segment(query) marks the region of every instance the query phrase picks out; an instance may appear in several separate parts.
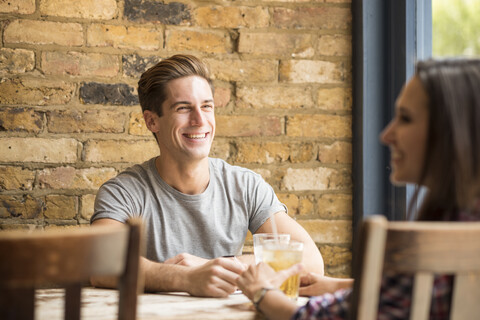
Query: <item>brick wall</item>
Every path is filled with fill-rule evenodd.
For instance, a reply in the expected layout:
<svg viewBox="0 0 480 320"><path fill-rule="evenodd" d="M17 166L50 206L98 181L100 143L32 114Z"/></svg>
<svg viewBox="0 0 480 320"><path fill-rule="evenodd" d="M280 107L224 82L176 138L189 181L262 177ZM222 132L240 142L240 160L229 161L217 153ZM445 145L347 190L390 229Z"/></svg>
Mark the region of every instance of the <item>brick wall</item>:
<svg viewBox="0 0 480 320"><path fill-rule="evenodd" d="M224 1L92 0L10 0L0 2L0 229L86 226L92 213L95 194L101 184L129 165L146 160L158 153L154 138L145 128L138 103L136 84L141 73L160 59L176 53L191 53L205 58L211 66L216 86L217 137L211 154L234 164L250 168L261 174L275 189L281 200L288 205L289 213L306 228L319 246L325 259L327 274L350 276L352 195L351 160L351 4L349 0L264 0Z"/></svg>

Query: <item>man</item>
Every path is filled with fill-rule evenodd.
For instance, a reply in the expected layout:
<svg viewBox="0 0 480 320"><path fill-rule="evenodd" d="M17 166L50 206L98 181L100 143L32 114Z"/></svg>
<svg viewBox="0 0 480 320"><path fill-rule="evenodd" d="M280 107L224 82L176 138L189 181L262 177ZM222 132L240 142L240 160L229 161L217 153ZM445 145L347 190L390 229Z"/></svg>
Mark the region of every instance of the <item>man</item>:
<svg viewBox="0 0 480 320"><path fill-rule="evenodd" d="M208 69L202 61L193 56L177 55L162 61L145 72L139 81L138 94L147 128L155 135L160 151L160 155L140 165L135 165L104 184L98 191L91 225L117 225L125 222L129 217L141 216L145 223L147 248L146 258L142 258L141 265L145 273L145 289L149 291L186 291L193 295L222 297L234 292L236 278L245 269L244 265L253 263L253 256L240 255L248 228L252 233L272 232L271 217L274 216L279 233L290 233L292 238L305 243L304 262L307 270L323 274L323 260L314 242L303 228L287 215L285 205L280 203L273 190L259 175L250 170L230 165L222 160L208 157L215 132L213 88ZM94 285L111 286L110 282L97 279Z"/></svg>

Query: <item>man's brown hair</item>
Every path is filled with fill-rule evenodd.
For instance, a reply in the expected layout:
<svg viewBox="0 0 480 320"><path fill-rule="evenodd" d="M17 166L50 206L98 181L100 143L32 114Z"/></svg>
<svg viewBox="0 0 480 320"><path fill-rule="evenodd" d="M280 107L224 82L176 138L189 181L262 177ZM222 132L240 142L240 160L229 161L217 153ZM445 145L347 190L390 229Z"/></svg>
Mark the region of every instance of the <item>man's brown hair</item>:
<svg viewBox="0 0 480 320"><path fill-rule="evenodd" d="M209 84L213 95L214 89L210 74L209 69L206 63L197 57L190 55L181 55L179 54L163 60L143 73L138 83L138 95L142 111L149 110L156 113L158 116L162 116L162 108L163 102L167 99L166 94L166 86L169 81L180 78L190 76L198 76L204 78Z"/></svg>

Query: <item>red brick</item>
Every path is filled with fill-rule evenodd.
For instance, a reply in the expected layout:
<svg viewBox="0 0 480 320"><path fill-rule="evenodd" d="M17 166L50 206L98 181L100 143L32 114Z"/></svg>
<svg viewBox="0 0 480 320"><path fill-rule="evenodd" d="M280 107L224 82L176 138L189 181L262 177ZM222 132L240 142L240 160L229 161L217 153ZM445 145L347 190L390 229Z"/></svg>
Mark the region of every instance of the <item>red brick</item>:
<svg viewBox="0 0 480 320"><path fill-rule="evenodd" d="M282 134L282 118L274 116L216 116L216 135L221 136L243 137L250 136L277 136Z"/></svg>
<svg viewBox="0 0 480 320"><path fill-rule="evenodd" d="M258 54L281 55L289 57L312 57L314 54L312 35L308 34L287 33L271 32L267 33L253 32L241 32L240 35L238 51L241 53Z"/></svg>
<svg viewBox="0 0 480 320"><path fill-rule="evenodd" d="M269 82L276 81L278 77L277 75L278 63L276 60L255 59L256 60L246 60L226 59L224 60L216 58L217 59L205 59L208 64L209 64L213 74L216 79L227 81L252 82Z"/></svg>
<svg viewBox="0 0 480 320"><path fill-rule="evenodd" d="M35 198L30 195L26 194L17 196L11 195L0 195L0 218L12 218L31 219L42 218L45 205L43 198Z"/></svg>
<svg viewBox="0 0 480 320"><path fill-rule="evenodd" d="M86 76L113 77L119 73L120 68L119 57L105 54L91 53L86 54L78 52L44 52L42 55L42 69L46 74L61 75Z"/></svg>
<svg viewBox="0 0 480 320"><path fill-rule="evenodd" d="M318 199L317 204L319 216L320 218L329 219L352 219L352 195L348 194L324 194Z"/></svg>
<svg viewBox="0 0 480 320"><path fill-rule="evenodd" d="M332 56L352 56L352 39L350 35L342 35L336 34L334 35L323 35L319 36L317 49L317 53L321 55Z"/></svg>
<svg viewBox="0 0 480 320"><path fill-rule="evenodd" d="M0 109L0 130L4 131L15 132L25 132L38 133L42 130L43 126L43 114L34 110L23 108L6 108L4 109Z"/></svg>
<svg viewBox="0 0 480 320"><path fill-rule="evenodd" d="M128 131L130 135L141 136L153 136L152 132L146 127L142 112L140 111L135 111L130 114L129 123L129 131Z"/></svg>
<svg viewBox="0 0 480 320"><path fill-rule="evenodd" d="M44 214L46 218L53 219L72 219L76 216L78 207L78 202L77 197L72 196L58 195L47 195L46 198L46 206Z"/></svg>
<svg viewBox="0 0 480 320"><path fill-rule="evenodd" d="M237 28L241 27L258 28L267 27L269 24L269 20L270 16L267 8L258 7L246 7L224 6L210 6L206 7L201 7L197 8L194 15L196 24L203 27L216 28Z"/></svg>
<svg viewBox="0 0 480 320"><path fill-rule="evenodd" d="M111 47L123 49L132 49L155 50L160 49L160 45L163 41L163 39L161 31L154 28L132 26L112 25L107 25L93 24L88 27L87 32L87 40L88 46L99 47Z"/></svg>
<svg viewBox="0 0 480 320"><path fill-rule="evenodd" d="M264 164L288 162L295 163L299 163L311 161L315 157L315 153L313 151L313 144L309 143L296 143L274 142L263 141L263 142L240 141L236 143L237 150L237 154L234 160L235 162L246 163L259 163Z"/></svg>
<svg viewBox="0 0 480 320"><path fill-rule="evenodd" d="M86 220L89 221L94 212L94 207L95 197L97 197L93 194L86 194L88 195L83 195L81 198L81 205L80 214L81 218Z"/></svg>
<svg viewBox="0 0 480 320"><path fill-rule="evenodd" d="M40 11L42 15L65 17L91 19L113 19L118 13L117 2L114 0L104 0L100 1L96 0L42 0L40 3Z"/></svg>
<svg viewBox="0 0 480 320"><path fill-rule="evenodd" d="M339 62L320 61L310 60L288 60L281 62L279 70L281 81L296 83L310 83L333 84L339 84L345 82L345 68L343 63Z"/></svg>
<svg viewBox="0 0 480 320"><path fill-rule="evenodd" d="M51 169L44 169L38 173L38 184L41 189L54 189L63 190L67 189L80 190L93 190L95 191L105 182L116 175L116 170L112 168L93 168L77 169L73 167L59 167Z"/></svg>
<svg viewBox="0 0 480 320"><path fill-rule="evenodd" d="M232 94L232 90L230 87L226 86L221 86L215 85L214 99L215 107L216 109L221 108L223 108L227 106L231 99Z"/></svg>
<svg viewBox="0 0 480 320"><path fill-rule="evenodd" d="M233 44L229 35L227 32L215 30L195 30L183 28L179 28L175 29L169 29L166 33L166 46L167 50L176 51L194 51L208 53L231 53L233 50Z"/></svg>
<svg viewBox="0 0 480 320"><path fill-rule="evenodd" d="M6 166L0 166L0 191L9 190L32 190L33 185L35 178L35 171L20 167Z"/></svg>
<svg viewBox="0 0 480 320"><path fill-rule="evenodd" d="M66 23L46 21L24 20L14 20L5 28L4 35L4 39L6 43L23 43L44 45L45 44L55 44L65 46L81 46L83 43L83 29L81 25L77 23Z"/></svg>
<svg viewBox="0 0 480 320"><path fill-rule="evenodd" d="M84 147L85 152L84 161L96 163L120 163L124 162L129 163L140 163L146 161L155 156L159 155L158 145L152 136L151 140L88 140Z"/></svg>
<svg viewBox="0 0 480 320"><path fill-rule="evenodd" d="M286 190L293 191L307 191L309 190L314 191L341 190L350 191L352 184L351 170L322 167L317 167L315 168L288 168L282 182Z"/></svg>
<svg viewBox="0 0 480 320"><path fill-rule="evenodd" d="M116 110L112 111L102 110L61 110L59 111L52 111L47 113L48 125L48 131L55 133L88 133L92 132L107 133L121 133L125 131L124 124L126 118L125 114Z"/></svg>
<svg viewBox="0 0 480 320"><path fill-rule="evenodd" d="M73 139L63 138L57 139L35 138L0 138L0 161L7 162L19 162L56 163L74 163L77 159L77 154L78 142Z"/></svg>
<svg viewBox="0 0 480 320"><path fill-rule="evenodd" d="M350 8L328 7L312 7L284 8L273 8L273 22L275 27L284 28L301 28L330 29L339 29L348 30L351 28L352 16Z"/></svg>
<svg viewBox="0 0 480 320"><path fill-rule="evenodd" d="M348 142L338 141L333 142L335 143L329 144L319 144L318 160L323 163L341 163L352 164L352 144Z"/></svg>
<svg viewBox="0 0 480 320"><path fill-rule="evenodd" d="M35 0L9 0L7 1L0 1L0 12L3 13L8 13L29 14L33 14L35 11Z"/></svg>
<svg viewBox="0 0 480 320"><path fill-rule="evenodd" d="M22 49L0 48L0 74L5 72L15 74L23 73L34 70L35 65L35 55L33 51Z"/></svg>
<svg viewBox="0 0 480 320"><path fill-rule="evenodd" d="M273 86L241 86L237 87L236 94L237 100L235 105L239 108L264 109L274 108L272 109L286 109L290 110L299 109L311 108L315 105L312 96L311 88L307 87L287 86L271 85Z"/></svg>
<svg viewBox="0 0 480 320"><path fill-rule="evenodd" d="M0 104L15 104L38 105L55 105L68 103L72 98L76 85L63 82L56 82L39 78L37 79L10 79L0 82Z"/></svg>
<svg viewBox="0 0 480 320"><path fill-rule="evenodd" d="M352 240L352 224L351 220L297 220L305 229L317 244L346 244L350 245Z"/></svg>
<svg viewBox="0 0 480 320"><path fill-rule="evenodd" d="M294 116L289 116L287 119L287 135L294 137L304 137L327 138L351 138L352 134L351 121L351 116L328 115L320 114L299 114Z"/></svg>

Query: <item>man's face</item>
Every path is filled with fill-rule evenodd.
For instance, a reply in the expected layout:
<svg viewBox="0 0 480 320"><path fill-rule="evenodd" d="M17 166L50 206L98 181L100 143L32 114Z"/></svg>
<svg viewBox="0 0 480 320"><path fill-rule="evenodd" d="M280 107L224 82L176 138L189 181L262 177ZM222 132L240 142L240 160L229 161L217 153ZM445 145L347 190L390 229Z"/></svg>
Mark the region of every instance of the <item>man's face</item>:
<svg viewBox="0 0 480 320"><path fill-rule="evenodd" d="M197 76L190 76L180 78L170 81L167 85L167 98L162 106L163 115L159 117L153 113L155 125L148 128L155 133L157 137L161 153L161 157L169 157L174 160L179 161L183 161L200 160L208 157L215 132L214 101L212 91L208 83L204 78Z"/></svg>

